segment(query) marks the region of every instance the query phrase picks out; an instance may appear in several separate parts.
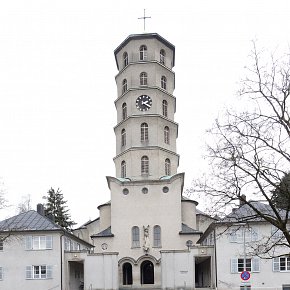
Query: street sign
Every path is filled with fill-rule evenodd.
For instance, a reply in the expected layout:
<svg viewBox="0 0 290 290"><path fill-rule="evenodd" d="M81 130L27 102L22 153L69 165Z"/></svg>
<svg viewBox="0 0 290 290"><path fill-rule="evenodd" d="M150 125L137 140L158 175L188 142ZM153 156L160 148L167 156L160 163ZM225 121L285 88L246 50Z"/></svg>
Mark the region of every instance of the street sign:
<svg viewBox="0 0 290 290"><path fill-rule="evenodd" d="M251 275L249 271L243 271L240 276L243 281L248 281L250 279Z"/></svg>

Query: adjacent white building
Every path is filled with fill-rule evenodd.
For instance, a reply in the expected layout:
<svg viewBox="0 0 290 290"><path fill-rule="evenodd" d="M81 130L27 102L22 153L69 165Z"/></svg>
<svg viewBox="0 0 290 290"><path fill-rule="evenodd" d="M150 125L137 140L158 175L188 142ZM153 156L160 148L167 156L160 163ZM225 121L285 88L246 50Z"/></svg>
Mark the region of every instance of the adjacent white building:
<svg viewBox="0 0 290 290"><path fill-rule="evenodd" d="M283 237L282 233L270 224L257 217L253 211L247 204L242 205L222 220L211 224L199 242L203 245L211 245L215 248L217 289L221 290L232 289L245 289L290 290L290 255L288 247L276 246L272 247L275 243L283 241ZM263 203L252 201L260 211L269 215L273 214L270 207ZM247 270L250 274L249 279L242 280L242 272ZM264 249L269 249L268 254L261 254ZM289 222L289 231L290 229L290 220Z"/></svg>

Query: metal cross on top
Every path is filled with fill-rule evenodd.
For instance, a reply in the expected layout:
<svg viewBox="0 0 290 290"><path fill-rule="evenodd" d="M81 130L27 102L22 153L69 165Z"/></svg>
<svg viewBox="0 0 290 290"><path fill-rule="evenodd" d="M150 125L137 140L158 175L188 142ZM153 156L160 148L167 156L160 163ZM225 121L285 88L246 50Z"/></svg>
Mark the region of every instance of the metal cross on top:
<svg viewBox="0 0 290 290"><path fill-rule="evenodd" d="M145 22L147 18L151 18L152 17L145 16L146 14L145 15L145 10L144 8L144 16L142 17L137 18L139 19L143 19L144 21L144 32L145 30Z"/></svg>

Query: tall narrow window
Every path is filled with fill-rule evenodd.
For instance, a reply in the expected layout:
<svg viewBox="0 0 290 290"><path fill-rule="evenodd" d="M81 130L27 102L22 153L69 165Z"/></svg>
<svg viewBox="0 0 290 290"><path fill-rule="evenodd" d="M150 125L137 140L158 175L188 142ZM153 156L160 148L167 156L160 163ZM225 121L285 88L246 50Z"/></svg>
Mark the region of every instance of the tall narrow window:
<svg viewBox="0 0 290 290"><path fill-rule="evenodd" d="M140 58L141 62L142 60L146 60L147 58L147 47L144 45L142 45L139 50L140 54Z"/></svg>
<svg viewBox="0 0 290 290"><path fill-rule="evenodd" d="M167 145L168 144L170 143L169 139L170 141L169 137L170 139L170 131L168 126L165 126L164 129L164 141Z"/></svg>
<svg viewBox="0 0 290 290"><path fill-rule="evenodd" d="M149 158L147 156L143 156L141 159L141 174L148 175L149 173Z"/></svg>
<svg viewBox="0 0 290 290"><path fill-rule="evenodd" d="M126 177L126 162L123 160L121 163L121 177L124 178Z"/></svg>
<svg viewBox="0 0 290 290"><path fill-rule="evenodd" d="M165 161L165 175L169 176L170 174L171 176L171 164L170 159L166 158Z"/></svg>
<svg viewBox="0 0 290 290"><path fill-rule="evenodd" d="M140 75L140 85L142 86L143 85L147 85L147 73L146 72L142 72Z"/></svg>
<svg viewBox="0 0 290 290"><path fill-rule="evenodd" d="M127 90L127 79L124 79L122 83L122 94L126 92Z"/></svg>
<svg viewBox="0 0 290 290"><path fill-rule="evenodd" d="M127 262L128 263L124 263L122 268L123 272L123 285L131 285L133 284L132 271L132 266L131 264Z"/></svg>
<svg viewBox="0 0 290 290"><path fill-rule="evenodd" d="M3 280L3 267L0 267L0 280Z"/></svg>
<svg viewBox="0 0 290 290"><path fill-rule="evenodd" d="M126 103L123 103L122 106L122 118L124 121L127 117L127 107Z"/></svg>
<svg viewBox="0 0 290 290"><path fill-rule="evenodd" d="M123 129L121 131L121 146L125 146L126 144L126 131L127 130Z"/></svg>
<svg viewBox="0 0 290 290"><path fill-rule="evenodd" d="M165 63L165 52L162 48L160 51L160 63L164 65Z"/></svg>
<svg viewBox="0 0 290 290"><path fill-rule="evenodd" d="M123 62L125 68L128 64L128 54L129 53L125 52L123 54Z"/></svg>
<svg viewBox="0 0 290 290"><path fill-rule="evenodd" d="M162 105L162 112L163 116L167 117L168 115L168 104L166 100L163 100Z"/></svg>
<svg viewBox="0 0 290 290"><path fill-rule="evenodd" d="M162 76L161 79L161 88L165 90L166 90L167 86L166 87L167 80L165 76Z"/></svg>
<svg viewBox="0 0 290 290"><path fill-rule="evenodd" d="M141 142L143 142L148 141L149 137L148 139L148 124L146 123L142 123L141 126Z"/></svg>
<svg viewBox="0 0 290 290"><path fill-rule="evenodd" d="M132 245L133 249L135 247L140 247L140 236L139 227L137 226L133 226L132 229Z"/></svg>
<svg viewBox="0 0 290 290"><path fill-rule="evenodd" d="M154 247L161 247L161 227L159 225L155 225L153 229L153 239L154 237L153 243Z"/></svg>

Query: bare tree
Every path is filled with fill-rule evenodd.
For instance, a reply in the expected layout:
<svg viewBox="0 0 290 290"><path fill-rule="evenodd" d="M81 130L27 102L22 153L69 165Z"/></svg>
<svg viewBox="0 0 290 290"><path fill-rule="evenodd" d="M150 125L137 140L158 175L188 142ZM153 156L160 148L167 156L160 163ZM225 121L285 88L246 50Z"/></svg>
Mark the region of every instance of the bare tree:
<svg viewBox="0 0 290 290"><path fill-rule="evenodd" d="M32 209L31 206L31 199L30 195L27 195L22 197L22 201L18 204L18 211L19 213L23 213L28 211Z"/></svg>
<svg viewBox="0 0 290 290"><path fill-rule="evenodd" d="M204 192L210 199L213 214L228 215L229 209L235 207L240 203L247 206L249 213L241 217L235 216L237 222L250 222L258 219L269 223L282 233L279 240L275 241L273 245L282 245L290 250L290 234L287 228L289 221L290 202L281 208L273 196L281 191L281 186L283 179L289 173L290 157L290 127L289 104L290 78L290 59L288 54L275 60L273 56L265 60L264 53L257 51L255 43L253 43L253 49L250 56L251 60L251 66L247 68L247 77L241 81L241 89L239 93L241 100L246 102L247 109L241 112L228 109L222 117L216 120L214 125L208 132L211 139L206 157L210 160L210 172L207 177L194 182L195 191ZM260 246L259 251L265 253L269 252L269 247ZM289 201L289 192L284 192L288 197L284 199ZM261 202L252 202L250 199ZM267 207L261 207L261 203Z"/></svg>

